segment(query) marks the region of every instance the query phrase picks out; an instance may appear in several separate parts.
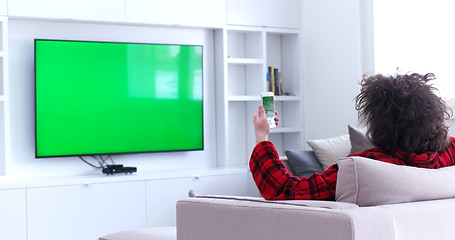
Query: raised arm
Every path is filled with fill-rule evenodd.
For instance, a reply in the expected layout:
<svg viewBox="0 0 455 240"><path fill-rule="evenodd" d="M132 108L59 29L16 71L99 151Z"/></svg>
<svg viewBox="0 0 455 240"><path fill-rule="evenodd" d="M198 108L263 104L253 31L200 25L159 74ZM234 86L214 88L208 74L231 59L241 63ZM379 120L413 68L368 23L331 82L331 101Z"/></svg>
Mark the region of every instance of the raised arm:
<svg viewBox="0 0 455 240"><path fill-rule="evenodd" d="M297 199L315 199L334 200L337 174L338 168L336 164L332 166L321 174L316 173L309 177L298 178L287 171L285 166L279 158L278 154L272 142L268 141L269 128L263 107L259 106L253 118L257 145L255 147L252 153L249 164L254 180L261 194L265 199L272 200Z"/></svg>

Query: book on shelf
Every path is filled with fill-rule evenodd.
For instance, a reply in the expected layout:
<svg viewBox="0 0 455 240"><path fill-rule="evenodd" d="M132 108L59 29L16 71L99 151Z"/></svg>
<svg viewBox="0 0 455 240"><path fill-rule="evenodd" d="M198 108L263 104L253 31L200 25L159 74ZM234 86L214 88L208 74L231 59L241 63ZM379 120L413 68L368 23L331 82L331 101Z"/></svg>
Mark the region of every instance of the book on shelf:
<svg viewBox="0 0 455 240"><path fill-rule="evenodd" d="M278 68L276 68L272 66L268 66L267 77L267 90L274 93L275 96L283 95L282 88L282 80L281 73Z"/></svg>

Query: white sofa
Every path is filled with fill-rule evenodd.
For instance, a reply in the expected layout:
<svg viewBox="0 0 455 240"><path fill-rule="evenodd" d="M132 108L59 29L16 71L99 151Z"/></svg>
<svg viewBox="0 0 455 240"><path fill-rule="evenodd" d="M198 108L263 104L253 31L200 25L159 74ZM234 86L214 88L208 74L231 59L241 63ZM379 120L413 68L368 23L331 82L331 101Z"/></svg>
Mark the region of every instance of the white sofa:
<svg viewBox="0 0 455 240"><path fill-rule="evenodd" d="M455 208L455 199L438 200L396 204L391 204L369 207L360 207L356 205L338 202L316 201L267 201L259 199L201 198L193 198L179 201L177 207L177 240L229 240L235 239L242 240L274 240L278 239L295 240L327 240L331 239L342 240L402 240L455 239L455 233L453 227Z"/></svg>
<svg viewBox="0 0 455 240"><path fill-rule="evenodd" d="M453 225L455 221L455 166L437 169L427 169L395 165L359 157L350 157L338 160L339 168L337 186L337 201L318 201L302 200L268 201L261 198L218 196L204 196L179 200L177 204L177 240L233 240L273 240L277 239L296 240L326 240L331 239L344 240L400 240L455 239L455 233Z"/></svg>

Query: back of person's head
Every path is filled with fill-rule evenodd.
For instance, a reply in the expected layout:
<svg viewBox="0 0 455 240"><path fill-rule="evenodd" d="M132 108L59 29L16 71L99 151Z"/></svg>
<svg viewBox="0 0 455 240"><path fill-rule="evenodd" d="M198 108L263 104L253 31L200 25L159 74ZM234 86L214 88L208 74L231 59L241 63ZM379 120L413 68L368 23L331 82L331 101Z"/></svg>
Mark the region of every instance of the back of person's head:
<svg viewBox="0 0 455 240"><path fill-rule="evenodd" d="M435 75L431 73L424 75L414 73L410 74L391 76L387 76L379 74L371 76L364 76L360 83L361 87L361 92L356 98L356 108L358 111L359 119L366 124L370 141L376 146L380 147L388 152L394 148L398 148L406 152L411 152L419 154L430 151L437 151L448 145L448 120L451 116L452 112L443 99L437 95L437 89L429 82L435 79Z"/></svg>

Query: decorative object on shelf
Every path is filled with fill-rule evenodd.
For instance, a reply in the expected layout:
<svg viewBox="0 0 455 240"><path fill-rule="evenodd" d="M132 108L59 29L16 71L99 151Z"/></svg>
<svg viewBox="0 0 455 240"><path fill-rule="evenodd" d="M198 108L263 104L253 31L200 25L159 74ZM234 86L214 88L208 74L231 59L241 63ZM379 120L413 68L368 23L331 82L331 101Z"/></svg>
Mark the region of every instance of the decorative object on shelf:
<svg viewBox="0 0 455 240"><path fill-rule="evenodd" d="M267 87L268 91L273 92L275 96L279 96L283 95L282 86L282 77L281 73L278 68L276 68L272 66L268 66L267 79Z"/></svg>

